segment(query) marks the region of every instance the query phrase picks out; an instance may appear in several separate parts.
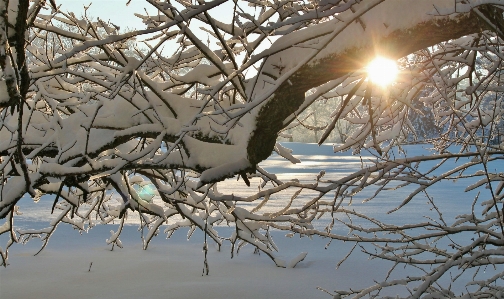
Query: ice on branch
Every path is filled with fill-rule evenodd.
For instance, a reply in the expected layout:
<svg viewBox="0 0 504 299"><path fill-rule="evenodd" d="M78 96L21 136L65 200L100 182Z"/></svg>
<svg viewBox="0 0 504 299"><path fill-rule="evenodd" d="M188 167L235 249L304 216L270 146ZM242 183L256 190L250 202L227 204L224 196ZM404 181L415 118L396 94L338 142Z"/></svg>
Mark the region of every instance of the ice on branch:
<svg viewBox="0 0 504 299"><path fill-rule="evenodd" d="M502 60L504 56L504 7L501 0L415 0L217 1L147 1L148 9L130 16L141 19L143 27L125 31L114 19L92 18L85 12L71 12L51 1L16 1L0 2L0 216L5 221L0 230L8 243L0 249L0 265L6 266L11 245L39 238L44 249L59 225L69 225L80 233L91 233L96 225L114 225L106 244L122 248L123 227L134 221L139 225L144 250L161 231L169 237L177 230L187 230L189 238L197 230L204 231L204 266L210 240L219 247L229 245L232 256L247 245L270 258L277 267L294 267L311 256L304 252L288 262L281 259L270 231L279 230L290 236L332 239L327 246L345 240L371 258L391 262L390 273L367 288L325 291L335 297L387 296L387 290L399 288L412 297L498 297L503 291L502 255L504 228L502 157L504 149ZM282 137L297 138L302 134L320 145L325 143L356 157L323 156L323 163L303 163L300 158L311 160L296 144L284 144ZM393 60L399 69L396 79L386 86L377 86L366 72L369 61L381 55ZM18 223L26 206L49 202L46 229L19 229ZM474 198L472 204L447 203L429 192L449 182L465 182L458 192ZM428 204L415 213L425 216L420 220L389 221L418 201ZM303 171L278 173L278 168L263 165L267 158L279 165L300 166ZM450 289L470 272L474 280L457 291ZM396 278L398 268L414 269L419 275ZM383 197L394 204L378 214L368 211L381 208ZM442 209L451 204L461 211L449 217ZM421 144L430 150L416 155L414 144ZM349 162L354 168L339 167ZM373 201L373 209L363 209Z"/></svg>

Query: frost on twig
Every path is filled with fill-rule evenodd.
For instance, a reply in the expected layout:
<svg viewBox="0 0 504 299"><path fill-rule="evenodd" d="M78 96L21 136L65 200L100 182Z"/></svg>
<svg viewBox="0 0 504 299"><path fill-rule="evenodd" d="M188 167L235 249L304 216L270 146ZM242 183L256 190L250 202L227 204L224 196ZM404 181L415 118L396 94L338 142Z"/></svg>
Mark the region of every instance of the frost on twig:
<svg viewBox="0 0 504 299"><path fill-rule="evenodd" d="M121 247L120 236L127 217L139 219L144 250L155 236L165 233L169 238L177 229L187 229L189 238L197 228L219 245L231 242L233 255L247 244L268 256L278 267L293 267L307 255L301 254L289 263L279 258L270 230L284 230L288 235L315 236L352 242L372 258L390 261L393 266L384 280L366 288L329 292L333 297L380 295L388 288L403 285L411 297L460 297L442 283L447 276L452 283L474 269L474 278L464 291L472 296L501 296L503 232L503 175L496 166L504 154L502 116L503 5L498 1L427 0L423 1L234 1L231 20L221 21L212 10L228 1L147 1L156 14L135 13L146 26L125 33L112 22L81 16L39 1L0 2L0 217L6 221L0 228L0 234L8 237L7 245L0 248L1 264L8 265L8 249L15 243L40 238L44 249L58 225L67 223L82 233L99 224L120 223L106 243ZM323 143L336 129L343 138L336 151L370 152L371 157L361 159L361 169L335 179L322 170L309 181L294 178L282 179L257 165L274 152L296 164L300 158L276 139L299 125L321 133L318 143ZM429 191L436 186L454 180L467 182L466 192L481 192L466 211L449 220ZM53 219L45 229L16 229L17 204L42 198L51 198ZM401 72L395 83L384 89L373 85L364 68L376 53L397 60ZM365 203L377 201L382 194L398 194L397 190L407 190L394 209L379 217L351 208L353 200L366 193ZM430 209L421 223L388 223L387 216L400 213L419 198L427 198ZM428 156L403 155L405 143L424 142L434 150ZM318 125L305 124L309 116L304 115L315 102L329 111ZM245 194L226 194L221 187L229 177L251 186ZM397 265L415 268L421 273L415 277L392 278ZM417 120L421 115L436 126L435 133L427 136ZM495 275L480 277L479 269L495 266ZM230 237L219 234L218 225L233 227ZM270 199L281 194L289 194L281 205ZM348 228L349 234L337 233L335 226ZM471 235L462 242L454 237ZM313 225L326 220L326 225Z"/></svg>

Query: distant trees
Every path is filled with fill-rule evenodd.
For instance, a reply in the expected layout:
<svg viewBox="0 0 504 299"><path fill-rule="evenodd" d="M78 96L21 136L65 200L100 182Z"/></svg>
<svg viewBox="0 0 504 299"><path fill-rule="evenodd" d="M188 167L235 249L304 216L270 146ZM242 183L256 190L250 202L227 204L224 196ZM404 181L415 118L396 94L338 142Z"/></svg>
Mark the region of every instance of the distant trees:
<svg viewBox="0 0 504 299"><path fill-rule="evenodd" d="M164 225L167 235L180 228L200 229L216 243L231 242L234 250L247 243L268 255L281 268L287 264L278 258L269 230L278 229L310 236L317 235L338 240L375 244L377 250L369 255L391 261L394 267L405 265L421 269L422 275L395 280L388 279L366 289L329 292L335 296L374 295L391 286L406 285L412 297L458 297L439 281L445 275L501 264L504 246L502 173L487 164L503 158L503 145L478 135L499 136L498 125L504 112L502 105L502 70L504 27L502 2L489 0L406 0L236 1L231 4L232 22L224 23L213 10L228 1L145 1L158 11L150 16L138 11L146 27L121 34L115 24L60 11L54 1L0 1L0 175L0 217L4 219L0 234L9 234L10 242L0 250L1 264L6 265L8 249L13 243L39 237L46 242L60 223L68 223L80 231L118 219L121 225L106 242L121 246L120 235L125 215L137 212L145 229L144 248ZM334 150L370 150L377 156L372 165L337 181L324 180L322 172L310 183L281 180L257 166L274 151L292 161L297 161L277 140L316 101L336 98L340 101L321 124L327 125L318 137L321 144L339 127L346 140ZM414 187L397 210L437 183L468 178L480 179L466 190L484 186L487 192L474 199L485 207L479 215L472 206L456 219L426 219L423 223L395 225L360 214L344 206L354 195L366 188L377 188L377 194L388 188ZM36 202L43 196L52 196L55 218L47 229L18 231L15 226L17 204L27 193ZM398 60L403 70L395 83L386 89L376 87L363 69L377 54ZM427 136L439 153L426 156L393 159L390 150L405 143L414 134ZM471 297L502 297L502 271L465 289ZM257 193L246 198L218 192L219 181L238 176L248 185L258 183ZM271 194L294 189L292 200L273 213L264 211ZM432 122L414 126L421 111L441 129L439 136L431 136ZM454 159L469 157L471 161L438 174L434 172ZM311 221L327 214L333 219L323 231L314 228ZM335 221L347 225L352 234L342 236L331 232ZM231 236L222 237L214 227L222 223L236 228ZM458 234L470 234L474 237L446 245L445 239ZM318 195L299 203L297 196L304 190L314 190ZM368 227L355 226L347 220L355 216L370 222ZM438 161L439 166L426 170L421 167L425 161ZM124 46L143 41L148 51ZM339 125L348 123L356 128L347 134ZM144 192L147 185L160 202ZM252 202L258 204L250 210L243 204ZM461 151L451 152L457 143ZM205 33L204 39L198 31L200 26Z"/></svg>
<svg viewBox="0 0 504 299"><path fill-rule="evenodd" d="M411 137L410 137L412 141L422 141L426 139L438 138L442 131L442 128L438 127L438 122L436 122L435 116L433 112L431 107L427 107L421 101L416 101L412 103L413 108L408 118L412 125L415 129Z"/></svg>
<svg viewBox="0 0 504 299"><path fill-rule="evenodd" d="M289 141L309 143L317 143L319 140L322 133L327 126L327 120L338 104L338 98L334 98L330 100L324 99L315 102L307 109L297 116L297 119L290 124L283 132L290 132L286 135L281 133L279 137L284 137ZM326 141L340 143L344 142L345 136L351 132L352 126L353 125L342 119L336 123L335 129L329 136Z"/></svg>

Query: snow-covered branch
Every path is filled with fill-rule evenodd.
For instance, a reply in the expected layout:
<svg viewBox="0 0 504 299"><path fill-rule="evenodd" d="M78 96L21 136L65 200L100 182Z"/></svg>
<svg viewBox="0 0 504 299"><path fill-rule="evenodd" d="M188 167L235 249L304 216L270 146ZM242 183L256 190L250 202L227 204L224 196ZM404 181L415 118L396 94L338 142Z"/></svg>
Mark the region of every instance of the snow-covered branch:
<svg viewBox="0 0 504 299"><path fill-rule="evenodd" d="M413 0L233 1L232 18L227 23L214 14L215 9L227 1L146 1L157 14L135 14L146 26L125 33L113 23L65 12L42 1L0 1L0 217L7 220L0 228L0 234L11 234L5 250L0 247L1 263L7 265L7 250L13 243L41 237L44 247L59 224L66 223L83 232L97 224L122 223L106 242L121 247L120 235L127 216L140 215L144 249L163 228L168 237L179 228L199 229L220 245L230 241L233 253L248 243L283 267L290 265L278 257L269 229L277 229L304 236L317 236L359 243L369 256L416 267L424 274L399 280L389 279L363 290L337 291L334 296L377 294L384 288L398 285L415 286L410 296L455 296L436 282L450 271L502 264L504 177L492 166L503 158L502 127L502 71L504 26L502 1L478 0ZM335 146L335 150L371 151L373 158L362 162L361 170L336 179L324 177L324 170L307 182L281 179L258 166L274 151L294 164L301 161L277 140L280 134L297 126L323 132L318 142L323 143L343 120L349 125L344 142ZM389 214L399 213L417 197L424 193L436 214L420 223L396 225L348 207L355 195L373 189L366 202L398 189L409 191ZM431 188L451 180L468 180L467 192L487 187L480 216L476 217L474 205L451 222L445 219L428 193ZM15 231L19 202L31 197L37 202L41 196L53 200L52 210L60 213L45 229ZM397 60L401 72L395 82L386 88L377 86L366 75L366 64L379 54ZM431 144L436 152L428 156L400 156L405 143L420 140ZM230 178L243 179L243 185L257 185L248 195L223 194L218 189ZM326 103L328 112L323 124L307 125L305 111L316 102ZM503 288L483 286L502 279L502 272L468 287L473 294L499 294ZM476 237L470 242L445 244L453 236L470 232ZM270 197L290 192L283 204L271 207ZM219 235L217 225L232 225L234 233L227 237ZM424 118L436 125L428 135L417 120ZM345 237L332 231L338 222L351 231ZM313 224L329 214L330 222L323 230ZM307 255L300 255L294 265Z"/></svg>

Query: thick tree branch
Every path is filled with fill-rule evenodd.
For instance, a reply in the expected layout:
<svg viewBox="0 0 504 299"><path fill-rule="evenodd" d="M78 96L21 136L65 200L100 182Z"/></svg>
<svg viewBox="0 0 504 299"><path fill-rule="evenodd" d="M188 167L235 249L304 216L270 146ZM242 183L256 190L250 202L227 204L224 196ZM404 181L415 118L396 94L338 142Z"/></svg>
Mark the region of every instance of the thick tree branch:
<svg viewBox="0 0 504 299"><path fill-rule="evenodd" d="M480 21L476 14L471 12L452 17L433 17L431 21L418 24L406 30L400 30L383 37L377 36L367 47L346 49L341 53L334 54L304 65L284 82L277 90L272 98L261 109L256 119L257 127L252 134L248 146L247 151L250 162L254 165L270 156L276 141L279 131L286 125L282 122L298 109L305 99L305 92L312 88L319 86L327 82L360 70L376 55L386 56L397 59L425 48L433 46L439 43L482 31L489 28Z"/></svg>

